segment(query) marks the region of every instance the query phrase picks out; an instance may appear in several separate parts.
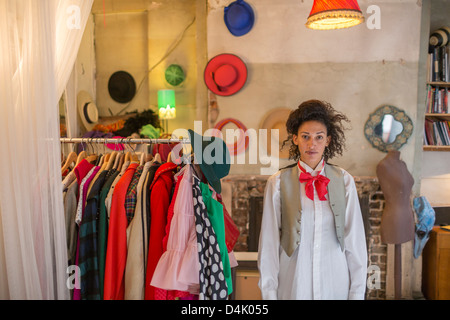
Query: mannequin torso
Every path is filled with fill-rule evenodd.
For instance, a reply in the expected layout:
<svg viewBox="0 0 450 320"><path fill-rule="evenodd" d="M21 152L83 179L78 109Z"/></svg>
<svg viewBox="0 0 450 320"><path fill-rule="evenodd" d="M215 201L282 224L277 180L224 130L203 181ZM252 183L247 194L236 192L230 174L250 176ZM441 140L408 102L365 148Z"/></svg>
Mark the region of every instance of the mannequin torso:
<svg viewBox="0 0 450 320"><path fill-rule="evenodd" d="M380 185L384 195L386 203L382 217L380 227L381 239L383 243L398 244L410 241L414 239L414 222L413 211L411 205L411 190L414 183L414 179L409 172L405 163L400 158L400 152L396 150L391 150L379 163L376 170Z"/></svg>

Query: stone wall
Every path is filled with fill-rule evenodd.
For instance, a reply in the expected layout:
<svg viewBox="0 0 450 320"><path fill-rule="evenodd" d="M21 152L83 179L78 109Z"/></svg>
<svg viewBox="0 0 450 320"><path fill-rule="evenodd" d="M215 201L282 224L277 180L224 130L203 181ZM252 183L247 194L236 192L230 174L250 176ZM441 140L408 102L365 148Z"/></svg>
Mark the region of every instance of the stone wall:
<svg viewBox="0 0 450 320"><path fill-rule="evenodd" d="M373 177L355 177L355 183L358 191L366 232L369 265L368 280L368 287L366 293L366 299L371 300L386 300L387 245L381 243L380 230L381 217L385 203L383 194L381 190L377 179ZM262 214L262 203L267 176L251 175L231 175L223 180L223 184L229 186L231 199L229 199L230 208L229 211L240 231L240 236L234 248L236 252L245 251L249 251L249 247L255 248L255 239L259 233L251 224L250 221L254 223ZM257 212L251 212L256 209Z"/></svg>

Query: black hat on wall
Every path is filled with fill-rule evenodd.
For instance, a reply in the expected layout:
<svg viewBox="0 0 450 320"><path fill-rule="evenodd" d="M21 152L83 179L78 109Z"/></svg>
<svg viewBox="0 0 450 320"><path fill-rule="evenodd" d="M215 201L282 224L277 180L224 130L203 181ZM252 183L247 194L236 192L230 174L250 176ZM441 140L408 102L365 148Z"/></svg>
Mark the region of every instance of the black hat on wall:
<svg viewBox="0 0 450 320"><path fill-rule="evenodd" d="M136 84L132 76L128 72L124 71L118 71L111 75L108 84L108 90L111 97L114 101L121 103L126 103L132 100L136 93Z"/></svg>

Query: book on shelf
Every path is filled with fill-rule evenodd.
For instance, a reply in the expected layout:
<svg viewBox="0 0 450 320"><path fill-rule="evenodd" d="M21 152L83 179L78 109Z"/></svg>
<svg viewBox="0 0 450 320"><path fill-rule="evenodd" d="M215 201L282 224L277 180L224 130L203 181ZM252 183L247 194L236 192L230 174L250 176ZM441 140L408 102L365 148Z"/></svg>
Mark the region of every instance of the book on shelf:
<svg viewBox="0 0 450 320"><path fill-rule="evenodd" d="M450 77L449 50L448 46L437 46L430 48L429 53L427 64L427 71L428 69L427 78L427 82L450 82Z"/></svg>
<svg viewBox="0 0 450 320"><path fill-rule="evenodd" d="M426 113L440 113L447 114L449 111L449 104L450 100L448 96L449 96L449 88L440 88L442 87L427 85L426 108Z"/></svg>
<svg viewBox="0 0 450 320"><path fill-rule="evenodd" d="M443 146L450 146L450 121L441 121L427 118L425 119L424 138L424 145Z"/></svg>

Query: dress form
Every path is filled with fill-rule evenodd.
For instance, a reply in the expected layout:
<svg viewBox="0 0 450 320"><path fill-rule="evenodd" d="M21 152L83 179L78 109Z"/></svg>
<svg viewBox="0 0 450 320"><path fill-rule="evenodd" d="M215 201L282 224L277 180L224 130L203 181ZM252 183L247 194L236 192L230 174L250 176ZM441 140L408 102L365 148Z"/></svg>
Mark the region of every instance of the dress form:
<svg viewBox="0 0 450 320"><path fill-rule="evenodd" d="M385 198L385 206L382 217L380 227L381 239L383 243L394 244L399 244L414 240L414 221L413 210L411 204L411 192L414 180L407 168L406 163L400 160L400 152L396 150L391 150L380 162L377 166L376 171L380 185Z"/></svg>
<svg viewBox="0 0 450 320"><path fill-rule="evenodd" d="M401 244L413 240L415 232L414 227L414 220L410 197L414 180L407 168L406 163L400 160L400 152L396 150L390 150L384 159L383 158L377 166L376 171L380 186L385 198L385 206L381 220L380 230L381 242L395 245L395 299L401 299Z"/></svg>

